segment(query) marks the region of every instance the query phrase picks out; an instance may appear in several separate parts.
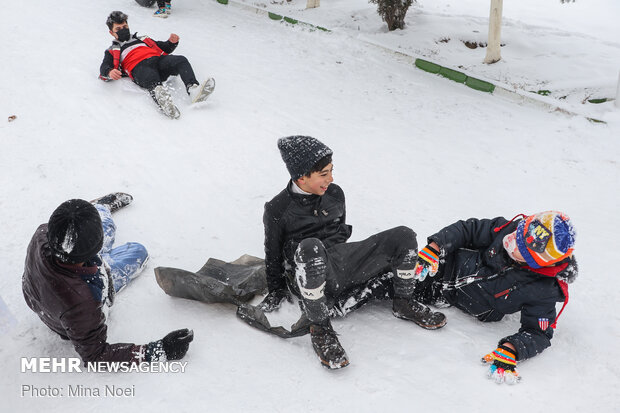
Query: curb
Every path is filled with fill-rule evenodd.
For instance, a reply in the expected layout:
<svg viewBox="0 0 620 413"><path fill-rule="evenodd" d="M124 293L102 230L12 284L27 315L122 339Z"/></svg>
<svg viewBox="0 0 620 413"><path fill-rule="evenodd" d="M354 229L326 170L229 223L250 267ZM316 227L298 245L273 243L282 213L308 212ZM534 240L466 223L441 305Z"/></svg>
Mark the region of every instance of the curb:
<svg viewBox="0 0 620 413"><path fill-rule="evenodd" d="M283 16L258 7L241 3L235 1L225 0L216 0L219 4L231 6L244 10L250 11L256 14L265 15L270 19L276 21L282 21L289 24L294 25L299 25L307 27L314 30L318 30L328 32L332 32L329 29L309 23L298 20L287 16Z"/></svg>
<svg viewBox="0 0 620 413"><path fill-rule="evenodd" d="M357 37L356 39L374 47L399 55L410 61L418 68L429 73L438 75L469 87L475 90L504 97L519 103L527 103L546 110L560 112L572 116L578 116L586 118L589 122L606 124L606 122L575 111L565 105L561 105L553 99L548 97L549 91L530 92L518 90L500 82L493 82L487 79L481 79L460 71L421 58L415 55L407 53L384 46L363 38ZM215 0L221 4L231 6L266 16L271 20L283 22L293 25L299 25L326 32L332 32L332 30L295 19L287 16L283 16L258 7L229 0ZM590 103L603 103L598 101Z"/></svg>

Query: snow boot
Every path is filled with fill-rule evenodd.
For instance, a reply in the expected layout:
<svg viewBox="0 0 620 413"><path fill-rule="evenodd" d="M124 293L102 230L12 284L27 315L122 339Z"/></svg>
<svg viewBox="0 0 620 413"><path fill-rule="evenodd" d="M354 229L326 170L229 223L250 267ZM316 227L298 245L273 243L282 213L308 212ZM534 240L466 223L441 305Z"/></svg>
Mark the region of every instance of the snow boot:
<svg viewBox="0 0 620 413"><path fill-rule="evenodd" d="M430 308L412 299L402 298L393 298L393 315L399 318L412 321L422 328L431 330L443 327L447 322L444 314L440 312L434 312L430 310Z"/></svg>
<svg viewBox="0 0 620 413"><path fill-rule="evenodd" d="M159 85L150 91L150 94L157 104L162 112L167 116L173 119L178 119L180 116L180 112L173 102L172 97L167 89L163 85Z"/></svg>
<svg viewBox="0 0 620 413"><path fill-rule="evenodd" d="M170 15L171 13L171 3L165 3L165 10L167 15Z"/></svg>
<svg viewBox="0 0 620 413"><path fill-rule="evenodd" d="M92 204L97 205L97 204L105 206L111 211L109 212L114 212L128 205L132 202L133 198L130 194L119 192L114 192L91 201Z"/></svg>
<svg viewBox="0 0 620 413"><path fill-rule="evenodd" d="M310 326L311 342L318 357L323 366L329 369L340 369L350 364L346 354L339 341L336 334L333 329L329 320L322 324L313 324Z"/></svg>
<svg viewBox="0 0 620 413"><path fill-rule="evenodd" d="M166 18L168 17L169 13L166 12L166 8L164 6L163 8L159 8L158 10L154 12L153 16L155 17Z"/></svg>
<svg viewBox="0 0 620 413"><path fill-rule="evenodd" d="M215 81L213 78L209 78L209 79L199 85L194 84L187 87L187 92L190 97L192 104L204 101L208 98L213 91L215 87Z"/></svg>

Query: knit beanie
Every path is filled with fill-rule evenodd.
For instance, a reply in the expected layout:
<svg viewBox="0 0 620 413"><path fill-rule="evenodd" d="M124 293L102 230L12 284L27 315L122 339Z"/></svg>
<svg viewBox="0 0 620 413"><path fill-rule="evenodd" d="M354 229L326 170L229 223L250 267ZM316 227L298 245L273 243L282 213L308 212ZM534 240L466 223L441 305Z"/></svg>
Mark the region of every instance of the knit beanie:
<svg viewBox="0 0 620 413"><path fill-rule="evenodd" d="M49 220L47 238L54 256L64 262L71 263L77 263L84 262L97 255L102 248L104 235L100 216L96 208L89 202L79 199L72 199L61 204L52 214Z"/></svg>
<svg viewBox="0 0 620 413"><path fill-rule="evenodd" d="M516 231L516 243L519 251L530 267L535 268L540 268L552 265L568 257L572 254L575 241L575 230L568 216L560 212L554 211L547 211L532 215L527 217L519 222Z"/></svg>
<svg viewBox="0 0 620 413"><path fill-rule="evenodd" d="M292 179L296 180L309 173L313 167L319 160L333 153L331 149L317 139L307 136L290 136L279 139L277 144L283 160Z"/></svg>

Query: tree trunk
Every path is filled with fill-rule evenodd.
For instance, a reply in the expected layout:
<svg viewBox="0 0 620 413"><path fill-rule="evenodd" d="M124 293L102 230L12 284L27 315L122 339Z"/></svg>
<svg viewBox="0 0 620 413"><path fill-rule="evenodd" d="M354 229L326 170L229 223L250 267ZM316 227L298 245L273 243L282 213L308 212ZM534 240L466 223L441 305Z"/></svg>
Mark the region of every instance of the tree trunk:
<svg viewBox="0 0 620 413"><path fill-rule="evenodd" d="M491 64L501 60L501 20L502 16L503 0L491 0L488 39L486 55L483 63Z"/></svg>
<svg viewBox="0 0 620 413"><path fill-rule="evenodd" d="M320 0L307 0L307 3L306 8L315 8L320 6Z"/></svg>

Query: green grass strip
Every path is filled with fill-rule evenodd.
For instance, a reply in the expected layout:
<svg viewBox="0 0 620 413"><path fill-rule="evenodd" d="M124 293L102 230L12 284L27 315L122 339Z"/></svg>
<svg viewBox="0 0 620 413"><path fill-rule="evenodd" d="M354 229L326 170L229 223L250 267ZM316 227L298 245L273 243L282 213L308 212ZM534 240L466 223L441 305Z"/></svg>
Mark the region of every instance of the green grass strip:
<svg viewBox="0 0 620 413"><path fill-rule="evenodd" d="M228 0L217 0L218 3L226 5L228 4Z"/></svg>
<svg viewBox="0 0 620 413"><path fill-rule="evenodd" d="M292 18L284 16L285 17L283 19L287 22L291 24L297 24L298 22L299 21Z"/></svg>
<svg viewBox="0 0 620 413"><path fill-rule="evenodd" d="M598 99L590 99L587 101L594 104L598 104L603 103L608 101L608 99L606 98L600 98Z"/></svg>
<svg viewBox="0 0 620 413"><path fill-rule="evenodd" d="M441 70L441 66L438 65L434 63L421 59L416 59L415 62L415 66L424 71L432 73L437 73Z"/></svg>
<svg viewBox="0 0 620 413"><path fill-rule="evenodd" d="M471 77L467 77L465 84L471 88L477 90L490 93L493 93L494 90L496 86L488 82L484 81Z"/></svg>

